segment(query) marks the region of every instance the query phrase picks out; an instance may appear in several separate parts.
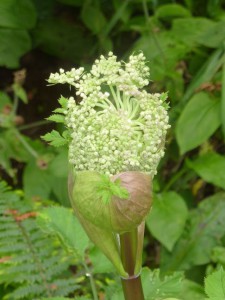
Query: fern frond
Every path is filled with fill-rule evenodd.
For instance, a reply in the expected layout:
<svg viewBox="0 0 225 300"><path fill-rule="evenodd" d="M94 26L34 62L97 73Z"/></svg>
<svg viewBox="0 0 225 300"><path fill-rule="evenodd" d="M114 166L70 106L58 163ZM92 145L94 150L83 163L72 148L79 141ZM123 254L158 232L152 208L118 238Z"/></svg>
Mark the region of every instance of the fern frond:
<svg viewBox="0 0 225 300"><path fill-rule="evenodd" d="M56 240L45 235L38 226L35 218L36 214L33 203L21 198L18 193L12 191L4 184L0 182L0 266L0 284L10 285L10 289L7 289L8 293L0 299L20 300L19 299L33 300L48 297L52 297L56 295L65 296L74 292L77 288L74 277L71 279L69 268L73 261L61 248Z"/></svg>

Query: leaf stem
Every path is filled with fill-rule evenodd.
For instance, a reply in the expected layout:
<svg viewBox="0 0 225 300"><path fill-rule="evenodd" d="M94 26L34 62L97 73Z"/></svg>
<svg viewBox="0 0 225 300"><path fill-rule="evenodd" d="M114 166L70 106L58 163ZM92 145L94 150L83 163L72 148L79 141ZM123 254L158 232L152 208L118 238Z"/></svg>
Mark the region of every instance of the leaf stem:
<svg viewBox="0 0 225 300"><path fill-rule="evenodd" d="M33 122L34 123L24 125L17 127L20 131L28 129L35 127L44 125L52 123L51 121L45 120L39 120L41 121Z"/></svg>
<svg viewBox="0 0 225 300"><path fill-rule="evenodd" d="M39 156L37 152L31 147L20 133L16 130L14 131L16 136L21 143L24 147L34 158L38 158Z"/></svg>
<svg viewBox="0 0 225 300"><path fill-rule="evenodd" d="M86 272L86 276L89 277L91 288L93 296L93 300L98 300L97 290L96 287L93 276L89 268L85 262L83 262L84 267Z"/></svg>

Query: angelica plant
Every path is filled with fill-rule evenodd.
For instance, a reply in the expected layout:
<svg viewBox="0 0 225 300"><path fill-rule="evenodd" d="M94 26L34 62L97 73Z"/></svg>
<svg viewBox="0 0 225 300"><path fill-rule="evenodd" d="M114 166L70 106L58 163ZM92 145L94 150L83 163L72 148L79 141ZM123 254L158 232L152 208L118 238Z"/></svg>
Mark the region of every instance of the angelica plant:
<svg viewBox="0 0 225 300"><path fill-rule="evenodd" d="M89 73L82 68L65 71L61 68L58 73L52 74L48 80L49 84L68 84L75 88L75 94L68 99L63 97L58 101L61 105L49 119L58 122L64 122L66 129L62 135L55 131L43 136L45 140L56 146L62 145L68 142L69 148L69 161L71 170L69 176L69 192L72 205L77 216L91 240L95 243L112 262L121 276L125 299L144 299L140 278L145 218L152 206L151 186L152 180L157 171L157 166L164 153L165 137L169 127L166 101L167 93L148 93L144 88L149 85L150 71L143 53L131 55L127 63L117 60L117 58L111 51L107 57L101 56L95 61Z"/></svg>

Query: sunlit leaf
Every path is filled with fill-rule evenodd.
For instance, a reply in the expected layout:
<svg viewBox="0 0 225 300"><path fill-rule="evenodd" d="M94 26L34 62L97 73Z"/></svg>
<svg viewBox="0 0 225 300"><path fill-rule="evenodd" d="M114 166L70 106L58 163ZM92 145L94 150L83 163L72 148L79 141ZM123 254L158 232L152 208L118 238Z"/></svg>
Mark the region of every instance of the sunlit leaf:
<svg viewBox="0 0 225 300"><path fill-rule="evenodd" d="M175 243L182 233L188 214L187 208L185 203L183 199L177 193L173 192L167 192L169 193L164 193L160 195L155 196L152 209L147 218L146 222L149 229L153 236L157 239L170 251L171 251Z"/></svg>
<svg viewBox="0 0 225 300"><path fill-rule="evenodd" d="M225 157L216 153L212 152L199 156L196 160L188 160L187 162L188 166L192 168L198 175L206 181L224 189L225 189Z"/></svg>
<svg viewBox="0 0 225 300"><path fill-rule="evenodd" d="M217 245L219 240L224 234L224 228L223 224L225 215L225 193L219 193L202 201L198 207L191 212L182 235L175 246L172 253L165 250L162 252L161 267L163 271L186 270L193 266L207 264L211 259L211 253L213 248Z"/></svg>
<svg viewBox="0 0 225 300"><path fill-rule="evenodd" d="M177 123L176 132L177 141L179 145L181 153L182 154L200 145L210 137L221 124L220 113L220 103L217 99L211 98L206 92L201 92L194 95L190 100L183 110Z"/></svg>

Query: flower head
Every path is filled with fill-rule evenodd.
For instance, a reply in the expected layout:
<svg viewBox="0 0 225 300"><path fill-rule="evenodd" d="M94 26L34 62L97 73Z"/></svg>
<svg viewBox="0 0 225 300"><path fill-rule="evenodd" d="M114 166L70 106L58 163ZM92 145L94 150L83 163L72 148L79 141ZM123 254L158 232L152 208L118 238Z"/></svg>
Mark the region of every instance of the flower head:
<svg viewBox="0 0 225 300"><path fill-rule="evenodd" d="M85 73L83 68L76 69L66 72L60 68L60 73L52 74L48 80L50 84L61 83L68 83L76 88L76 95L81 99L78 104L73 97L68 98L65 114L65 121L70 134L69 155L69 161L77 171L96 171L103 174L112 175L127 171L143 171L153 176L155 175L157 166L159 161L164 154L164 143L167 129L169 129L166 99L166 94L151 94L146 92L143 88L149 84L149 68L146 64L146 60L143 54L131 55L127 63L117 61L117 57L111 51L107 57L101 56L94 64L89 72Z"/></svg>

